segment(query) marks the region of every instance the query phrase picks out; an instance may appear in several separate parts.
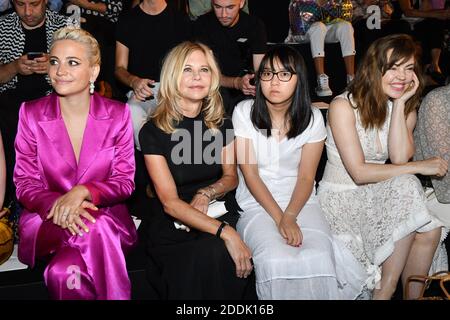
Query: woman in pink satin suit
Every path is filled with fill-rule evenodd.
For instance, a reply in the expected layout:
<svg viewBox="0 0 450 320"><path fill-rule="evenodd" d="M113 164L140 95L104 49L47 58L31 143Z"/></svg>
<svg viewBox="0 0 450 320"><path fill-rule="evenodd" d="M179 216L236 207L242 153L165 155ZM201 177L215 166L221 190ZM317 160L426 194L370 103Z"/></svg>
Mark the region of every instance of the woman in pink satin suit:
<svg viewBox="0 0 450 320"><path fill-rule="evenodd" d="M136 243L137 237L135 227L124 202L134 189L133 179L135 170L132 126L128 107L122 103L103 98L94 92L94 82L100 70L100 53L97 41L88 32L78 29L64 28L55 33L49 59L49 74L55 93L43 98L25 103L21 106L16 144L16 163L14 175L18 198L24 207L19 222L19 259L32 267L36 258L48 261L44 276L50 297L56 299L130 299L131 287L126 268L125 255Z"/></svg>

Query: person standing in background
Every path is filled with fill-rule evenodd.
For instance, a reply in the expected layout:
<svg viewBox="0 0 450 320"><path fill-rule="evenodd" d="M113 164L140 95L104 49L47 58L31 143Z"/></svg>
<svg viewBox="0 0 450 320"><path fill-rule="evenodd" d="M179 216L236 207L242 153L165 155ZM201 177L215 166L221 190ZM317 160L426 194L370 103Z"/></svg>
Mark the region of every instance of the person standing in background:
<svg viewBox="0 0 450 320"><path fill-rule="evenodd" d="M16 149L17 158L14 175L18 199L24 208L19 220L19 241L18 255L21 262L33 267L38 258L48 263L44 272L44 279L51 299L115 299L126 300L131 298L131 285L127 272L125 256L137 242L136 228L124 202L134 190L133 178L135 171L133 137L129 108L123 103L104 98L94 91L94 83L99 72L101 60L98 42L87 32L81 29L63 28L55 33L49 56L49 74L55 92L43 98L23 103L20 110Z"/></svg>
<svg viewBox="0 0 450 320"><path fill-rule="evenodd" d="M246 0L211 0L213 10L203 15L196 20L194 26L194 35L196 39L208 45L213 51L219 63L221 71L221 93L224 100L226 112L231 115L234 107L238 102L248 97L253 97L255 94L255 88L254 84L255 70L258 70L262 58L267 49L267 37L264 24L259 18L245 13L242 9Z"/></svg>

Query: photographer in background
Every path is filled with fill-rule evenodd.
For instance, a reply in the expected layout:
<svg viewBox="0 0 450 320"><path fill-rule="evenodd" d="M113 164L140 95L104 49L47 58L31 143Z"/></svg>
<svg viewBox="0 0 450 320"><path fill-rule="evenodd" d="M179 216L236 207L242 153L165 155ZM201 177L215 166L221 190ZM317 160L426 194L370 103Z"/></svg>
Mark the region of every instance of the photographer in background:
<svg viewBox="0 0 450 320"><path fill-rule="evenodd" d="M71 19L47 9L47 0L11 0L15 12L0 17L0 129L2 133L6 158L7 178L5 203L9 203L16 197L12 180L15 159L14 144L17 128L19 107L22 102L43 96L51 90L50 82L47 76L48 50L54 32L60 28L71 24Z"/></svg>

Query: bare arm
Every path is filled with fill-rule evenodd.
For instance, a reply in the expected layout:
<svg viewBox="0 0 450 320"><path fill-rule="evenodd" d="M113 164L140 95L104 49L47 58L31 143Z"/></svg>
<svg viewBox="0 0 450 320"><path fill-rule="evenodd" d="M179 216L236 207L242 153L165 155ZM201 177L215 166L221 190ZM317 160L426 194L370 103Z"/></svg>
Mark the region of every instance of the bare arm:
<svg viewBox="0 0 450 320"><path fill-rule="evenodd" d="M14 77L18 74L17 61L18 60L5 64L0 65L0 83L3 84L8 82Z"/></svg>
<svg viewBox="0 0 450 320"><path fill-rule="evenodd" d="M1 133L0 131L0 213L2 209L4 204L4 200L6 187L6 167L4 150Z"/></svg>
<svg viewBox="0 0 450 320"><path fill-rule="evenodd" d="M236 153L240 169L243 174L245 182L250 192L256 200L272 218L278 227L283 215L283 212L260 176L258 171L258 167L252 141L249 139L237 136L239 137L236 137L237 147Z"/></svg>
<svg viewBox="0 0 450 320"><path fill-rule="evenodd" d="M118 80L127 86L133 89L134 95L137 99L141 101L145 101L149 97L153 95L153 92L150 86L155 81L148 79L144 79L132 74L128 71L129 53L129 48L116 40L116 52L115 71L115 75Z"/></svg>
<svg viewBox="0 0 450 320"><path fill-rule="evenodd" d="M154 184L157 195L163 205L165 212L189 226L208 233L215 234L221 222L204 214L179 198L177 192L177 188L166 161L164 157L157 155L145 155L146 166L150 176ZM234 189L237 185L237 180L236 167L234 163L231 164L222 164L223 172L222 178L213 184L216 188L217 192L225 193ZM230 147L234 148L233 142Z"/></svg>
<svg viewBox="0 0 450 320"><path fill-rule="evenodd" d="M0 65L0 84L6 83L19 74L25 75L29 75L34 72L32 68L35 63L33 60L28 60L26 54L17 59L9 63Z"/></svg>
<svg viewBox="0 0 450 320"><path fill-rule="evenodd" d="M260 64L264 56L264 54L253 54L253 65L255 73L259 70Z"/></svg>
<svg viewBox="0 0 450 320"><path fill-rule="evenodd" d="M398 105L394 103L392 116L389 131L388 140L389 156L392 164L405 164L413 157L415 150L413 131L416 123L417 115L415 111L410 112L405 120L404 109L404 104L399 103Z"/></svg>
<svg viewBox="0 0 450 320"><path fill-rule="evenodd" d="M222 74L221 74L220 78L220 82L221 86L228 88L232 88L241 91L246 95L251 95L255 96L256 92L256 87L250 83L250 80L254 78L256 76L253 74L247 74L242 77L229 77Z"/></svg>
<svg viewBox="0 0 450 320"><path fill-rule="evenodd" d="M298 215L311 195L315 182L315 177L317 169L324 146L324 141L305 144L302 149L302 157L299 165L297 181L288 206L285 211Z"/></svg>
<svg viewBox="0 0 450 320"><path fill-rule="evenodd" d="M144 155L145 161L148 172L153 183L158 197L162 204L165 212L187 225L201 231L215 235L221 223L221 222L204 214L200 211L179 198L177 192L177 188L170 171L167 163L164 157L159 155ZM250 274L252 267L250 262L251 252L240 238L239 234L230 226L226 226L220 236L224 241L228 251L236 266L236 273L237 277L246 277ZM227 190L234 188L237 180L229 177L236 174L231 173L232 168L226 165L222 167L226 170L221 182Z"/></svg>
<svg viewBox="0 0 450 320"><path fill-rule="evenodd" d="M406 17L413 17L430 18L434 18L443 20L448 19L450 18L450 9L414 9L411 4L409 0L399 0L399 3L402 11Z"/></svg>
<svg viewBox="0 0 450 320"><path fill-rule="evenodd" d="M450 113L450 106L447 94L442 93L442 91L433 91L426 96L419 109L418 122L416 140L417 148L421 153L425 159L438 156L450 163L450 127L448 121ZM450 203L450 175L448 171L444 178L432 178L432 183L435 190L438 201L444 203Z"/></svg>
<svg viewBox="0 0 450 320"><path fill-rule="evenodd" d="M353 111L347 100L338 98L332 101L330 105L328 118L336 145L340 156L346 169L356 184L360 185L364 184L380 182L403 174L414 174L419 173L425 175L445 174L443 171L446 165L442 159L436 158L422 161L410 162L401 165L391 164L376 164L366 163L355 125L356 119Z"/></svg>
<svg viewBox="0 0 450 320"><path fill-rule="evenodd" d="M280 234L286 239L288 244L294 246L299 246L302 244L303 236L299 226L297 223L297 218L300 212L311 195L315 181L315 175L323 149L324 141L307 144L302 148L302 157L298 169L298 175L295 187L291 197L291 199L283 215L279 226Z"/></svg>
<svg viewBox="0 0 450 320"><path fill-rule="evenodd" d="M128 72L129 51L128 47L117 41L116 42L116 48L115 71L115 75L117 79L125 85L132 88L132 83L137 77Z"/></svg>
<svg viewBox="0 0 450 320"><path fill-rule="evenodd" d="M405 107L406 103L416 92L419 86L419 81L415 73L413 73L413 78L408 87L400 97L394 100L391 121L389 131L388 140L389 156L392 164L405 164L413 157L415 150L413 131L416 123L417 115L415 111L408 114L405 119Z"/></svg>

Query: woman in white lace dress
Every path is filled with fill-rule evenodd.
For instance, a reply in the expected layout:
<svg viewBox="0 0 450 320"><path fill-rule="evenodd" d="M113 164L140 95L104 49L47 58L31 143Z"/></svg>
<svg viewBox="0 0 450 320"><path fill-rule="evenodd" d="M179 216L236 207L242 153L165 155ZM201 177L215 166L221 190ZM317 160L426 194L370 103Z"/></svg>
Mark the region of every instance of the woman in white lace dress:
<svg viewBox="0 0 450 320"><path fill-rule="evenodd" d="M237 155L239 166L239 183L235 198L243 211L236 228L252 252L256 275L256 286L259 299L355 299L364 281L365 271L347 248L333 237L315 196L314 179L326 136L322 113L316 108L312 108L309 97L304 63L298 52L288 46L279 46L271 49L263 58L258 76L256 100L245 100L237 105L233 114L233 122L237 143Z"/></svg>
<svg viewBox="0 0 450 320"><path fill-rule="evenodd" d="M408 276L415 274L428 274L437 250L441 236L441 225L429 215L423 190L419 181L413 174L444 176L447 172L448 162L436 157L421 161L409 162L414 153L413 131L416 121L416 110L422 87L414 42L408 35L394 35L377 40L369 48L348 91L334 99L329 108L327 129L328 139L326 145L328 160L319 190L319 200L334 233L338 235L367 270L366 289L373 289L373 299L390 299L395 291L399 277L404 285ZM440 257L436 255L434 267L438 269L447 268L445 250ZM419 283L411 286L411 297L417 296L421 287ZM391 165L384 163L390 158Z"/></svg>

